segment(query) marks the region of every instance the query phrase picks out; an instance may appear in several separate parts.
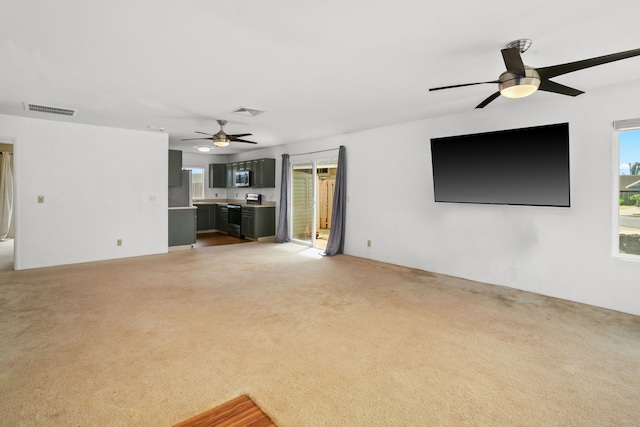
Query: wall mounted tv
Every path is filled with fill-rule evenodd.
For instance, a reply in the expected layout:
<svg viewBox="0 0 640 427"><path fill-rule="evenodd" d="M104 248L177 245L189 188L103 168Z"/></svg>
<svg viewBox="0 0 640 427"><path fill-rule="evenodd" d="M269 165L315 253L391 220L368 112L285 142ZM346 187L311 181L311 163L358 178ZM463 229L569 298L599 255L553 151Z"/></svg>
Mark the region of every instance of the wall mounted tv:
<svg viewBox="0 0 640 427"><path fill-rule="evenodd" d="M569 123L562 123L549 125L484 133L435 138L431 139L431 146L435 202L445 202L541 206L570 207L569 136Z"/></svg>

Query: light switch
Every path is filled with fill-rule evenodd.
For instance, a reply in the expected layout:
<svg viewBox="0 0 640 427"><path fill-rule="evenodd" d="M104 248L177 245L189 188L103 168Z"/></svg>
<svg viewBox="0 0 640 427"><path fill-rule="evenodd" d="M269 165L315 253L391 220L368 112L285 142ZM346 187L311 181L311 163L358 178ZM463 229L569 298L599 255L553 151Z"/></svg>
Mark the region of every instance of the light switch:
<svg viewBox="0 0 640 427"><path fill-rule="evenodd" d="M40 195L37 197L38 203L44 203L44 197L43 195Z"/></svg>

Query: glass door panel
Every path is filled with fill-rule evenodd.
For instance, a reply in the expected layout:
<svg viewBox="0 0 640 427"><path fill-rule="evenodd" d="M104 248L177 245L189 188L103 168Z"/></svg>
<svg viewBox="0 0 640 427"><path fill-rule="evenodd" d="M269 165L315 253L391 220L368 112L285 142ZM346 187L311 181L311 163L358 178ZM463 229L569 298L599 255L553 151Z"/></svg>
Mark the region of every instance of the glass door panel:
<svg viewBox="0 0 640 427"><path fill-rule="evenodd" d="M314 229L314 180L313 182L314 174L313 163L301 164L293 165L292 176L292 208L291 223L292 230L291 235L292 239L302 241L311 244L315 242Z"/></svg>

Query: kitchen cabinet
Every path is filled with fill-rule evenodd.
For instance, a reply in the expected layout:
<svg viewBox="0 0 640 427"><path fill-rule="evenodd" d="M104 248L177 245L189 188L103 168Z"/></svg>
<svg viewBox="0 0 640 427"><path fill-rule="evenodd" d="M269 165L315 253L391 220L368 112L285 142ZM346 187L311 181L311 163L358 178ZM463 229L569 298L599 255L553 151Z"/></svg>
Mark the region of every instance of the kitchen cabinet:
<svg viewBox="0 0 640 427"><path fill-rule="evenodd" d="M252 161L252 171L253 178L252 187L260 188L264 188L275 187L275 159L258 159Z"/></svg>
<svg viewBox="0 0 640 427"><path fill-rule="evenodd" d="M228 231L228 209L226 205L216 205L216 230L227 233Z"/></svg>
<svg viewBox="0 0 640 427"><path fill-rule="evenodd" d="M232 188L234 185L235 179L234 181L235 174L233 168L233 164L227 164L225 165L226 173L226 188Z"/></svg>
<svg viewBox="0 0 640 427"><path fill-rule="evenodd" d="M226 164L209 164L209 188L226 188L227 184L227 171Z"/></svg>
<svg viewBox="0 0 640 427"><path fill-rule="evenodd" d="M235 187L235 177L236 173L240 170L239 168L240 166L238 162L234 163L228 164L226 166L226 178L227 176L226 188L231 188Z"/></svg>
<svg viewBox="0 0 640 427"><path fill-rule="evenodd" d="M181 186L182 184L182 151L176 150L169 150L168 161L168 187Z"/></svg>
<svg viewBox="0 0 640 427"><path fill-rule="evenodd" d="M248 170L251 171L251 187L258 188L273 188L276 186L275 171L275 159L265 158L241 162L237 162L224 165L218 165L220 168L218 173L222 175L222 166L224 166L225 172L225 187L230 188L235 187L235 178L236 172ZM212 173L210 168L210 183Z"/></svg>
<svg viewBox="0 0 640 427"><path fill-rule="evenodd" d="M186 207L184 208L171 208L168 212L168 246L173 246L190 245L196 243L196 209L191 207Z"/></svg>
<svg viewBox="0 0 640 427"><path fill-rule="evenodd" d="M242 206L242 234L246 237L257 239L263 237L275 235L275 206L262 206L258 207Z"/></svg>
<svg viewBox="0 0 640 427"><path fill-rule="evenodd" d="M216 206L218 205L212 204L198 204L197 207L197 231L205 230L209 230L217 228L216 217L217 217Z"/></svg>

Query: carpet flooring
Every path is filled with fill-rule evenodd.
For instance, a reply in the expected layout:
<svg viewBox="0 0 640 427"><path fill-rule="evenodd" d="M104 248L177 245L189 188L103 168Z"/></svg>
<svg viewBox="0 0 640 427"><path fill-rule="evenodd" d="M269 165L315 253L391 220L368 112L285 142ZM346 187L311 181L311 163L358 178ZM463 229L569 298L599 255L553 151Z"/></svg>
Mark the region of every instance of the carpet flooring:
<svg viewBox="0 0 640 427"><path fill-rule="evenodd" d="M250 242L245 244L207 247L158 255L22 271L0 273L0 426L172 426L244 394L250 397L279 427L341 426L637 426L640 419L640 317L500 287L349 256L321 257L317 251L300 245Z"/></svg>

